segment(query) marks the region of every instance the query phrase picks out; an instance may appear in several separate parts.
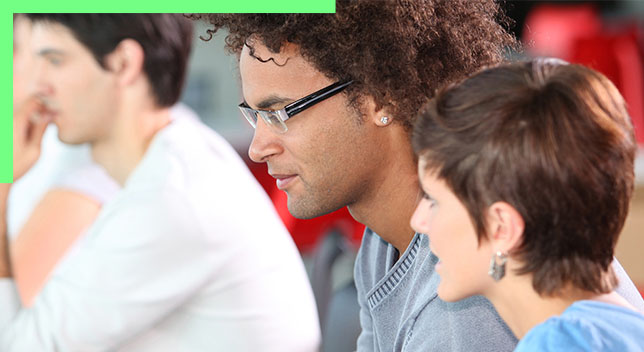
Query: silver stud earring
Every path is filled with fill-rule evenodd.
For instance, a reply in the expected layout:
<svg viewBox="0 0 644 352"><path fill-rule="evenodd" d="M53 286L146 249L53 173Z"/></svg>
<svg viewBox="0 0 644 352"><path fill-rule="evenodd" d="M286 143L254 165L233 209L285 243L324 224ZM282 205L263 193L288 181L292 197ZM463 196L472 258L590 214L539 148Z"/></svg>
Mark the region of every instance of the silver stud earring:
<svg viewBox="0 0 644 352"><path fill-rule="evenodd" d="M488 275L490 275L495 281L499 281L505 276L507 259L507 254L500 252L502 251L497 251L492 257L490 262L490 266L488 271Z"/></svg>
<svg viewBox="0 0 644 352"><path fill-rule="evenodd" d="M380 120L382 124L386 125L388 124L390 120L389 117L385 116L382 116Z"/></svg>

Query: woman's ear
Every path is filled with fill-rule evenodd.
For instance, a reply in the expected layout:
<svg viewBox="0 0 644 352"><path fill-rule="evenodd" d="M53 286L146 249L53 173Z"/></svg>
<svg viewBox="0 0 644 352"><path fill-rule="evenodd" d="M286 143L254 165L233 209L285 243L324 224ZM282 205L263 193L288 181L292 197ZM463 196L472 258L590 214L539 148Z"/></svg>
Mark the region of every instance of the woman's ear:
<svg viewBox="0 0 644 352"><path fill-rule="evenodd" d="M499 251L502 253L510 253L521 245L523 237L525 226L524 220L520 213L511 205L505 202L496 202L489 207L487 211L487 216L489 239L495 252Z"/></svg>
<svg viewBox="0 0 644 352"><path fill-rule="evenodd" d="M123 39L111 53L106 56L106 65L107 69L117 75L118 82L123 85L129 85L143 74L144 54L142 46L136 41L132 39Z"/></svg>

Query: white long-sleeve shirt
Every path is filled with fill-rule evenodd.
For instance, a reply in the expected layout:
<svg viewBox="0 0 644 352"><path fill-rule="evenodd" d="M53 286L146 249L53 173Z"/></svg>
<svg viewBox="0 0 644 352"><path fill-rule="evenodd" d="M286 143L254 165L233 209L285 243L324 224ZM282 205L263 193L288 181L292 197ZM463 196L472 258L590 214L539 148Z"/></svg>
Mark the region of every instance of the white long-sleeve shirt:
<svg viewBox="0 0 644 352"><path fill-rule="evenodd" d="M35 207L43 198L45 194L53 189L62 189L80 194L100 204L104 203L116 194L120 188L117 182L111 178L103 168L92 160L89 144L73 145L68 145L61 142L57 136L58 131L55 124L50 124L45 133L41 145L42 152L39 159L29 171L12 185L8 200L7 219L7 228L9 239L15 239L19 232L31 215ZM172 111L173 115L183 115L182 111L193 112L178 104Z"/></svg>
<svg viewBox="0 0 644 352"><path fill-rule="evenodd" d="M312 351L317 349L320 337L315 305L305 272L297 251L268 198L233 149L220 137L194 119L178 119L156 135L143 159L128 179L122 190L104 206L97 220L59 266L31 308L20 308L12 280L0 279L0 351L179 351Z"/></svg>

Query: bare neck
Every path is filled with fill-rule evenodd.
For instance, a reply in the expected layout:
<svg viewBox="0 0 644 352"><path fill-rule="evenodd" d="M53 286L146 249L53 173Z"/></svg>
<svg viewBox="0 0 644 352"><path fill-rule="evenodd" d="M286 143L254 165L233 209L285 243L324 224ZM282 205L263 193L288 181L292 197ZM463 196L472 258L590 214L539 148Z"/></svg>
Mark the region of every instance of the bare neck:
<svg viewBox="0 0 644 352"><path fill-rule="evenodd" d="M523 338L528 331L552 317L561 315L572 303L581 300L594 300L626 307L633 309L625 300L615 292L599 295L591 292L574 289L565 289L560 293L554 296L541 296L532 288L532 275L527 274L519 276L510 275L499 282L490 291L483 294L492 302L501 317L512 331L519 339Z"/></svg>
<svg viewBox="0 0 644 352"><path fill-rule="evenodd" d="M110 176L114 178L120 185L124 185L129 176L141 160L155 135L170 122L169 108L151 108L125 111L117 116L112 130L106 138L92 143L92 156L95 161L104 167Z"/></svg>
<svg viewBox="0 0 644 352"><path fill-rule="evenodd" d="M419 200L419 187L416 163L407 133L401 129L395 132L388 145L384 145L381 149L388 152L383 154L383 166L372 179L368 190L358 202L349 206L349 211L356 220L364 224L375 232L384 240L391 244L401 253L406 250L414 235L410 222L411 217Z"/></svg>

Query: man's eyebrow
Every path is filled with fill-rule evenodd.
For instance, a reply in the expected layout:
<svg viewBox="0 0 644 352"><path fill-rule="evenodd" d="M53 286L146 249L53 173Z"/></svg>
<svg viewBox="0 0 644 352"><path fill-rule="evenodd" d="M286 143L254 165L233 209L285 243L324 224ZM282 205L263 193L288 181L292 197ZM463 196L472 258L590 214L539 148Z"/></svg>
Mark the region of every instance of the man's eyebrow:
<svg viewBox="0 0 644 352"><path fill-rule="evenodd" d="M293 99L284 97L276 96L273 95L266 98L258 103L257 106L258 109L270 109L270 108L275 106L276 105L285 105L285 104L293 101Z"/></svg>
<svg viewBox="0 0 644 352"><path fill-rule="evenodd" d="M46 48L39 50L37 53L37 55L41 56L52 55L64 55L64 53L62 50L51 48Z"/></svg>

